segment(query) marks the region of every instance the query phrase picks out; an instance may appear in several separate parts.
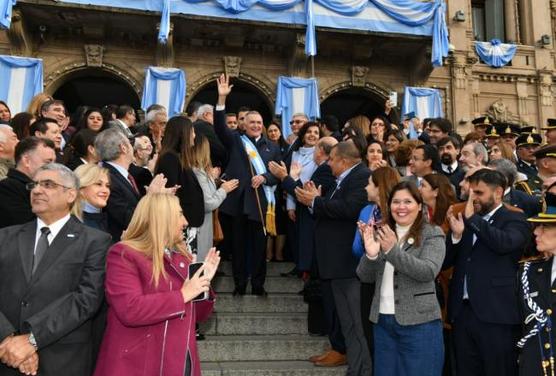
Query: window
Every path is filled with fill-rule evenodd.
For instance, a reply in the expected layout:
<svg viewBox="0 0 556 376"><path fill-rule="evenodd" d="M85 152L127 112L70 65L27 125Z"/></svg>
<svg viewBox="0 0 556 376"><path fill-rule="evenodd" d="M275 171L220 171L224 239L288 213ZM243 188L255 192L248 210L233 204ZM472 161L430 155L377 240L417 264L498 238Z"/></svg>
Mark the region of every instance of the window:
<svg viewBox="0 0 556 376"><path fill-rule="evenodd" d="M489 41L495 38L505 41L504 8L504 0L472 0L472 10L473 32L475 40L482 41Z"/></svg>

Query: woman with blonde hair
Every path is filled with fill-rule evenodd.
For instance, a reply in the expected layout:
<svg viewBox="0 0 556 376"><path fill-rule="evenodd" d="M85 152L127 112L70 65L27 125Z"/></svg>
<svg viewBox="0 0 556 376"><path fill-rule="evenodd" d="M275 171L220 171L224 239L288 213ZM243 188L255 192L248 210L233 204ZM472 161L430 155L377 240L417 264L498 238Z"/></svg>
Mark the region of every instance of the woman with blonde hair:
<svg viewBox="0 0 556 376"><path fill-rule="evenodd" d="M370 129L371 123L369 119L369 118L363 115L359 115L352 118L348 121L350 127L359 129L365 138L367 138L371 132L371 127Z"/></svg>
<svg viewBox="0 0 556 376"><path fill-rule="evenodd" d="M218 188L215 179L218 178L219 169L213 169L210 154L210 145L208 139L202 135L198 135L195 139L193 150L193 171L200 185L203 192L205 214L203 223L198 230L197 239L197 255L198 261L203 261L208 253L213 244L213 212L222 204L228 193L234 190L239 186L239 179L232 179L228 181L223 181Z"/></svg>
<svg viewBox="0 0 556 376"><path fill-rule="evenodd" d="M40 110L43 103L49 100L53 100L53 97L45 93L39 93L32 98L28 108L27 112L31 114L36 118L37 118L41 117Z"/></svg>
<svg viewBox="0 0 556 376"><path fill-rule="evenodd" d="M148 194L140 200L129 225L120 242L111 247L107 256L106 277L106 298L109 304L107 325L94 376L129 375L200 376L201 372L195 336L195 322L206 320L212 311L214 302L212 293L207 299L201 297L210 291L210 283L217 269L220 258L214 248L209 251L204 263L196 273L189 276L189 268L192 258L186 247L183 235L187 222L182 212L178 198L170 194Z"/></svg>
<svg viewBox="0 0 556 376"><path fill-rule="evenodd" d="M502 158L510 160L514 164L516 163L516 159L514 155L513 149L506 143L502 141L498 141L489 149L489 160L503 159Z"/></svg>
<svg viewBox="0 0 556 376"><path fill-rule="evenodd" d="M80 166L75 169L75 173L79 179L80 185L80 199L79 205L74 205L73 214L82 220L85 225L107 232L106 214L101 211L107 204L108 199L110 195L110 186L109 171L105 168L101 167L96 164L88 163Z"/></svg>

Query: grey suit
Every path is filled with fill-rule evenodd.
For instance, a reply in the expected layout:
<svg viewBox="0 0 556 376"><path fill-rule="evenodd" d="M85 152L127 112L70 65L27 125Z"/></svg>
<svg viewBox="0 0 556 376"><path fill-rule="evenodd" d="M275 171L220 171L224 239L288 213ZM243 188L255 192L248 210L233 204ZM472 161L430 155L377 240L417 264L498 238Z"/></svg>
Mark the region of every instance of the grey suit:
<svg viewBox="0 0 556 376"><path fill-rule="evenodd" d="M441 269L445 254L445 242L444 235L440 227L427 224L423 227L421 243L418 247L405 242L401 247L397 244L387 255L381 252L376 260L370 260L365 254L360 260L357 270L357 274L362 282L372 283L376 282L375 292L370 314L370 320L374 323L378 323L380 300L380 293L384 269L386 260L394 266L395 319L400 325L414 325L432 321L441 318L440 308L436 297L434 280Z"/></svg>

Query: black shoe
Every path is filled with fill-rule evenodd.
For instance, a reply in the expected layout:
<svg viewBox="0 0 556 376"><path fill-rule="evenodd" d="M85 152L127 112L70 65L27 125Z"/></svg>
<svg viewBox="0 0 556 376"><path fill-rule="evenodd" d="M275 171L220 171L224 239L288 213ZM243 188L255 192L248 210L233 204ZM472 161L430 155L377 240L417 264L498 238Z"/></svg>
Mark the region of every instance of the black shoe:
<svg viewBox="0 0 556 376"><path fill-rule="evenodd" d="M293 268L293 269L287 272L281 273L280 274L281 276L286 277L297 277L299 273L296 267Z"/></svg>
<svg viewBox="0 0 556 376"><path fill-rule="evenodd" d="M244 296L246 293L246 288L244 287L236 287L233 292L233 296Z"/></svg>
<svg viewBox="0 0 556 376"><path fill-rule="evenodd" d="M198 330L200 329L196 329L196 340L199 341L205 340L205 335Z"/></svg>
<svg viewBox="0 0 556 376"><path fill-rule="evenodd" d="M268 294L264 288L262 287L258 288L252 288L252 295L260 296L263 297L267 297L268 295Z"/></svg>

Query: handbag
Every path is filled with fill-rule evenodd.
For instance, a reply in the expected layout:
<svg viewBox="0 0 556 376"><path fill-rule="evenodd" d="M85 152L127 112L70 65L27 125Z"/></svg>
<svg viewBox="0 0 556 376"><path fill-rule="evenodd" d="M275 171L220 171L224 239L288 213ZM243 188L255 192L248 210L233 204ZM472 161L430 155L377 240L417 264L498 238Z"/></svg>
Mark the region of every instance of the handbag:
<svg viewBox="0 0 556 376"><path fill-rule="evenodd" d="M217 209L212 212L213 219L213 244L216 245L222 241L223 241L224 237L224 236L221 225L219 219L218 213L218 209Z"/></svg>

